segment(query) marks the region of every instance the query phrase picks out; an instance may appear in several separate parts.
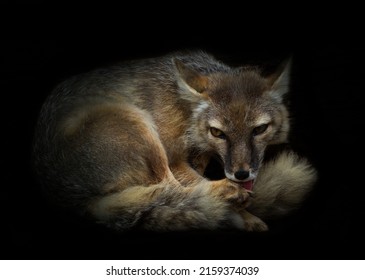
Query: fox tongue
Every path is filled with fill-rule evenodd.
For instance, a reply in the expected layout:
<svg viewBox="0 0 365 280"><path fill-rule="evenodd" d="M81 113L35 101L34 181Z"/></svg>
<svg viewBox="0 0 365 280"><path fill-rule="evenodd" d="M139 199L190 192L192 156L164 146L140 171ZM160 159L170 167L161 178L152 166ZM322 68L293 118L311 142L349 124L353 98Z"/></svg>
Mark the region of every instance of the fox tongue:
<svg viewBox="0 0 365 280"><path fill-rule="evenodd" d="M253 180L248 181L244 182L243 182L242 186L246 189L250 191L254 190L253 189Z"/></svg>

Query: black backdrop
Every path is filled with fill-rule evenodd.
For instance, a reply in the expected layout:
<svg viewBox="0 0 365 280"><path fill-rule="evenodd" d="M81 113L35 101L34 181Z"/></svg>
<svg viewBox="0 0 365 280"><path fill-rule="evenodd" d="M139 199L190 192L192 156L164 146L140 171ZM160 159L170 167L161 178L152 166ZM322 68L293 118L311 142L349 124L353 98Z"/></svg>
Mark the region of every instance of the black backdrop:
<svg viewBox="0 0 365 280"><path fill-rule="evenodd" d="M198 36L191 38L187 34L174 38L154 37L147 40L127 38L116 42L107 40L83 42L65 41L1 41L0 61L2 165L3 177L0 190L1 218L0 222L1 238L0 258L5 259L364 259L364 249L364 185L360 179L362 174L362 150L363 114L362 98L364 93L363 70L365 55L365 46L358 42L320 39L294 40L288 35L284 38L276 36L252 40L237 39L223 35L206 38ZM31 167L30 152L34 126L42 103L53 87L62 80L72 75L127 59L159 55L170 51L189 48L205 49L230 64L259 63L270 68L289 55L294 57L292 91L290 108L293 118L291 137L293 148L310 159L319 171L319 180L313 192L299 212L292 216L271 224L271 231L267 233L242 233L238 231L169 233L137 233L116 234L101 227L84 223L71 216L61 214L44 200Z"/></svg>

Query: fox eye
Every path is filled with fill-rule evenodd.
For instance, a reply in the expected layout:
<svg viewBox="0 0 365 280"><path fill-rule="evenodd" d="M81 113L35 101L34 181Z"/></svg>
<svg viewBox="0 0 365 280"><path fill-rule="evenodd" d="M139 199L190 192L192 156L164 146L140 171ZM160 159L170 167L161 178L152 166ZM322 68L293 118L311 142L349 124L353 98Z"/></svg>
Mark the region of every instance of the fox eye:
<svg viewBox="0 0 365 280"><path fill-rule="evenodd" d="M264 133L267 129L269 125L267 124L263 124L259 126L258 126L253 129L253 136L256 136Z"/></svg>
<svg viewBox="0 0 365 280"><path fill-rule="evenodd" d="M220 130L214 127L210 127L210 133L215 137L223 139L226 139L226 135Z"/></svg>

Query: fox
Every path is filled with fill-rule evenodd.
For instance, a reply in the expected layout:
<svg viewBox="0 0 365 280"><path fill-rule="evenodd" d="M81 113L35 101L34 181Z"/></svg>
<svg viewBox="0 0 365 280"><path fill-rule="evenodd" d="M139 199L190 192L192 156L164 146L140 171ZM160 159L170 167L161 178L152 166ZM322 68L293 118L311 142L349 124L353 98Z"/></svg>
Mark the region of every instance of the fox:
<svg viewBox="0 0 365 280"><path fill-rule="evenodd" d="M290 87L291 59L285 62L268 76L256 65L231 66L202 50L174 52L156 57L135 59L73 76L58 84L45 101L41 109L35 131L33 153L35 169L45 194L57 205L94 222L120 232L134 229L156 231L179 231L199 229L214 230L230 228L245 231L268 231L268 226L264 219L284 216L299 208L311 190L317 178L316 170L307 159L291 151L282 152L269 162L263 162L267 146L288 142L290 123L289 110L284 101ZM214 180L204 175L207 167L213 158L219 161L225 178Z"/></svg>

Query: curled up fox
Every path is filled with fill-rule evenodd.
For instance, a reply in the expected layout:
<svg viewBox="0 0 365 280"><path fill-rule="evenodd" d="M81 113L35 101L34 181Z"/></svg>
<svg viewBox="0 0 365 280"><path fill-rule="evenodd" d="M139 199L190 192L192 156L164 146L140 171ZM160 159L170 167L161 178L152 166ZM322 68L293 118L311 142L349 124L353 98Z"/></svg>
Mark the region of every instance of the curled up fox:
<svg viewBox="0 0 365 280"><path fill-rule="evenodd" d="M263 163L266 146L286 142L289 130L289 113L282 99L289 90L290 72L290 61L271 75L263 75L258 67L247 66L235 68L229 66L202 51L172 53L161 57L133 61L75 76L57 86L43 105L35 133L34 148L35 167L46 193L58 204L116 230L140 229L158 231L202 229L235 228L250 231L263 231L268 229L264 219L286 214L298 207L305 198L316 179L316 171L306 160L291 152L282 152L273 160ZM204 172L212 157L218 158L226 178L218 180L210 180L204 177Z"/></svg>

